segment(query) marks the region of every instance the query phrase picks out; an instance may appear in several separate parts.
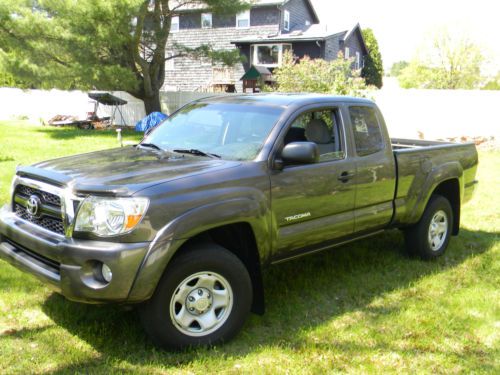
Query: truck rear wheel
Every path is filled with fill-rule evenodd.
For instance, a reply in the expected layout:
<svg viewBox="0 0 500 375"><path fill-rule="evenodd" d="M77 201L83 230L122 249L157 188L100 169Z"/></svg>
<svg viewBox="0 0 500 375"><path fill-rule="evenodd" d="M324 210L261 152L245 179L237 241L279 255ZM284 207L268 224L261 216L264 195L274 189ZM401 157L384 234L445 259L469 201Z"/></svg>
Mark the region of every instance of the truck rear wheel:
<svg viewBox="0 0 500 375"><path fill-rule="evenodd" d="M204 345L211 345L230 340L241 328L250 310L252 299L252 286L250 277L246 268L239 258L224 248L214 244L205 244L188 249L173 260L166 270L152 298L140 307L140 317L145 330L155 344L166 349L183 349L189 347Z"/></svg>
<svg viewBox="0 0 500 375"><path fill-rule="evenodd" d="M440 195L433 195L429 201L427 206L419 222L413 226L405 230L405 243L407 251L409 255L418 256L423 259L427 260L434 259L442 255L445 251L449 242L453 225L453 213L452 208L448 200L444 197Z"/></svg>

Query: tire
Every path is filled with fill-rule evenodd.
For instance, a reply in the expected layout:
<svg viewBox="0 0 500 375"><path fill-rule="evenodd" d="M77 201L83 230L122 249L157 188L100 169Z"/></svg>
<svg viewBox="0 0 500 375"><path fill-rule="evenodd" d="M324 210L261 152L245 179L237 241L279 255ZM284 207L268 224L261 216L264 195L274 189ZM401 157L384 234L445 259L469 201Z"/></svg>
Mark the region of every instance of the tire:
<svg viewBox="0 0 500 375"><path fill-rule="evenodd" d="M425 260L429 260L437 258L444 253L449 243L453 226L453 212L450 202L444 197L440 195L432 195L419 222L413 226L404 230L405 238L405 242L407 253L411 256L417 256Z"/></svg>
<svg viewBox="0 0 500 375"><path fill-rule="evenodd" d="M151 299L141 306L139 310L142 325L154 344L164 349L179 350L191 347L212 345L228 341L236 335L243 325L250 311L252 300L252 284L248 271L239 258L226 249L215 244L203 244L187 249L172 260L161 279Z"/></svg>

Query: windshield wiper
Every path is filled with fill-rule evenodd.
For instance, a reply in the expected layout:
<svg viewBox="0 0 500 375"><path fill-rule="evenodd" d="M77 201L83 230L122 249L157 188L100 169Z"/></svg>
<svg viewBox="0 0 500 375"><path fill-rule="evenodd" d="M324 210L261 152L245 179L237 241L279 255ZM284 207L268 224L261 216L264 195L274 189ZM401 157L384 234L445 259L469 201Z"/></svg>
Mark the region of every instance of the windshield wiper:
<svg viewBox="0 0 500 375"><path fill-rule="evenodd" d="M156 150L163 151L165 151L162 148L155 144L151 143L140 143L136 146L139 147L148 148L152 148Z"/></svg>
<svg viewBox="0 0 500 375"><path fill-rule="evenodd" d="M196 149L174 149L173 152L180 153L193 154L191 155L204 156L214 158L221 158L221 156L216 154L204 152L200 150Z"/></svg>

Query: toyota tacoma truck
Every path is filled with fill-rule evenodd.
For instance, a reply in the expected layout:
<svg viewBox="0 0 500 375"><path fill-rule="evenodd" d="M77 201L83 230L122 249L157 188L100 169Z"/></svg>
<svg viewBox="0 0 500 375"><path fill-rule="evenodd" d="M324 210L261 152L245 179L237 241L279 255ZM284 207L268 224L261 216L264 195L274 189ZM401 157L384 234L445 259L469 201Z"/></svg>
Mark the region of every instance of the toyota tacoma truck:
<svg viewBox="0 0 500 375"><path fill-rule="evenodd" d="M264 313L264 296L262 273L268 266L398 228L404 232L406 250L411 255L433 260L443 254L452 235L458 235L462 204L469 200L474 189L478 155L474 145L390 138L380 111L372 101L358 98L295 94L291 95L263 94L205 98L186 105L148 134L137 145L61 158L18 168L12 183L11 200L0 212L0 255L4 260L49 284L68 299L86 303L136 304L145 330L154 343L165 348L181 348L219 343L230 339L240 330L249 312Z"/></svg>

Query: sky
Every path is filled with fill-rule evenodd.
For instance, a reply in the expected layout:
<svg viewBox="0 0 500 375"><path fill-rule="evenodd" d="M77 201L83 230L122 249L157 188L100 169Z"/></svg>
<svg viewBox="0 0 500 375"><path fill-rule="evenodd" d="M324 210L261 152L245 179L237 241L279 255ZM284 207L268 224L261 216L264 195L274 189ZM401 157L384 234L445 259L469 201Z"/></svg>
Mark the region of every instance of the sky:
<svg viewBox="0 0 500 375"><path fill-rule="evenodd" d="M480 46L487 61L485 70L489 73L500 71L500 0L415 0L411 1L385 0L358 0L354 1L320 0L312 0L321 22L328 24L328 30L336 31L339 25L354 25L359 22L362 28L371 28L377 38L386 70L395 62L402 60L410 60L414 55L417 49L434 30L445 27L449 29L451 33L460 33Z"/></svg>

